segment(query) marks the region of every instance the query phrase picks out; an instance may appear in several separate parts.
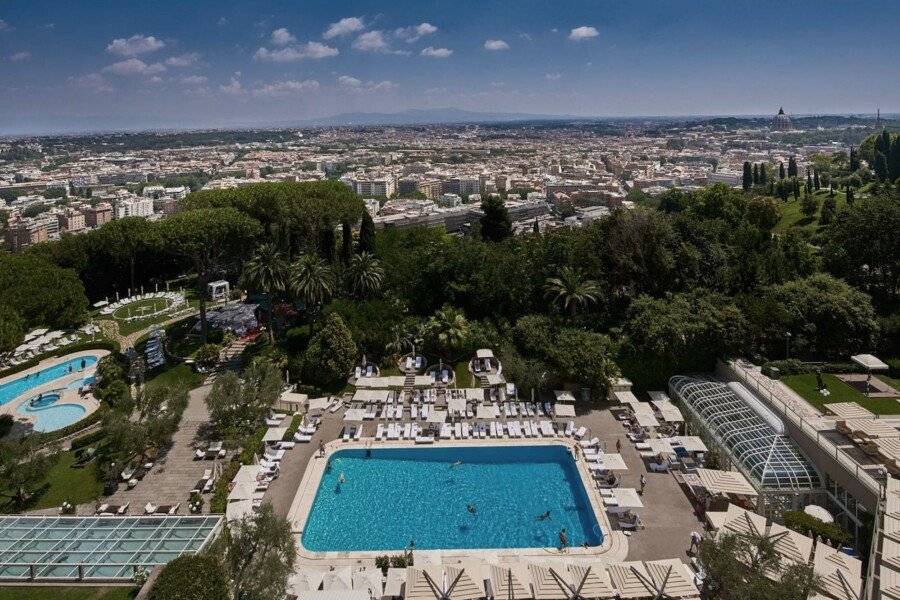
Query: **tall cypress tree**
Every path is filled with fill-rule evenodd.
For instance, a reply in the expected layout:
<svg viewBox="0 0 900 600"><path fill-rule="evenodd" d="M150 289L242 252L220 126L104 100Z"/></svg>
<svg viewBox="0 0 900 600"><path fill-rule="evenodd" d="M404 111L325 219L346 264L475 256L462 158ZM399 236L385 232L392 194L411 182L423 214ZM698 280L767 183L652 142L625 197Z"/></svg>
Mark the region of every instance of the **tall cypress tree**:
<svg viewBox="0 0 900 600"><path fill-rule="evenodd" d="M798 177L798 171L797 164L795 158L791 156L788 163L788 171L787 173L788 177Z"/></svg>
<svg viewBox="0 0 900 600"><path fill-rule="evenodd" d="M753 181L752 173L752 169L749 161L744 161L743 166L742 186L745 193L751 189Z"/></svg>
<svg viewBox="0 0 900 600"><path fill-rule="evenodd" d="M779 178L780 180L784 180L786 178L785 167L783 162L779 162Z"/></svg>
<svg viewBox="0 0 900 600"><path fill-rule="evenodd" d="M811 193L813 187L813 183L810 170L807 166L806 179L806 192L807 194Z"/></svg>
<svg viewBox="0 0 900 600"><path fill-rule="evenodd" d="M341 261L345 266L349 263L352 253L352 228L350 222L345 219L342 223L342 238Z"/></svg>
<svg viewBox="0 0 900 600"><path fill-rule="evenodd" d="M760 178L759 180L760 184L765 185L767 182L767 170L766 165L767 164L764 163L760 164Z"/></svg>
<svg viewBox="0 0 900 600"><path fill-rule="evenodd" d="M368 211L364 211L361 223L358 245L358 253L366 252L374 254L375 250L375 229L374 222Z"/></svg>
<svg viewBox="0 0 900 600"><path fill-rule="evenodd" d="M887 159L884 153L876 151L875 158L874 170L880 182L884 182L888 180L889 176L889 169Z"/></svg>
<svg viewBox="0 0 900 600"><path fill-rule="evenodd" d="M759 165L756 163L754 163L753 166L752 176L753 184L756 185L760 183L759 178Z"/></svg>
<svg viewBox="0 0 900 600"><path fill-rule="evenodd" d="M900 135L894 136L894 138L892 143L888 161L889 165L890 180L893 182L900 178Z"/></svg>
<svg viewBox="0 0 900 600"><path fill-rule="evenodd" d="M820 181L819 177L818 170L814 170L813 185L813 186L815 190L819 190L820 188Z"/></svg>
<svg viewBox="0 0 900 600"><path fill-rule="evenodd" d="M855 147L851 146L850 148L849 161L849 167L852 172L854 172L859 169L860 165L857 151Z"/></svg>

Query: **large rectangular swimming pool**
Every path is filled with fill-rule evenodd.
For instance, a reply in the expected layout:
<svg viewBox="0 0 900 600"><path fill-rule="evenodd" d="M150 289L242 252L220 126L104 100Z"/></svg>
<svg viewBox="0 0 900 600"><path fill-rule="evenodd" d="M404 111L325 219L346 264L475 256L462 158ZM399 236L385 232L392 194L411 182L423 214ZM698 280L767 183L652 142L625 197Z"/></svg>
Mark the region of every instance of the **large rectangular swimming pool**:
<svg viewBox="0 0 900 600"><path fill-rule="evenodd" d="M309 551L398 551L413 543L416 549L542 548L559 546L559 532L564 529L570 545L600 545L604 539L569 449L561 445L534 446L452 447L340 450L331 456L303 530L302 545Z"/></svg>

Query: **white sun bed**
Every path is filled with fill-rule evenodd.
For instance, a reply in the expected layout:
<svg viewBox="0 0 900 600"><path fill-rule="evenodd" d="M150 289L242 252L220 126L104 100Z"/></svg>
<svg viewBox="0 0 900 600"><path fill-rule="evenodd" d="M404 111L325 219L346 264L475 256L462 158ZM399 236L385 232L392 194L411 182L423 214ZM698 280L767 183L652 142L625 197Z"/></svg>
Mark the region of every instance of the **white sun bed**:
<svg viewBox="0 0 900 600"><path fill-rule="evenodd" d="M375 438L380 441L384 438L385 429L383 424L379 423L377 426Z"/></svg>
<svg viewBox="0 0 900 600"><path fill-rule="evenodd" d="M589 440L583 440L579 441L579 445L580 444L582 448L587 448L592 446L596 446L599 442L600 441L598 437L595 437Z"/></svg>
<svg viewBox="0 0 900 600"><path fill-rule="evenodd" d="M579 440L584 437L587 433L587 428L583 426L580 426L574 433L574 437Z"/></svg>

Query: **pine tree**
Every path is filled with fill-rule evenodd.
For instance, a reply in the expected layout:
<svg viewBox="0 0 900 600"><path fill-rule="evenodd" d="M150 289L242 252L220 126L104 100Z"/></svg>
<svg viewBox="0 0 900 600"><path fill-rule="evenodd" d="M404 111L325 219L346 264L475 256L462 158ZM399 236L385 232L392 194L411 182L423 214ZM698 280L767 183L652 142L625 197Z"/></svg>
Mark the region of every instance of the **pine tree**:
<svg viewBox="0 0 900 600"><path fill-rule="evenodd" d="M749 161L744 161L743 166L742 186L745 193L751 189L753 181L751 165Z"/></svg>
<svg viewBox="0 0 900 600"><path fill-rule="evenodd" d="M320 256L329 263L333 263L335 258L335 245L336 239L334 227L326 227L320 232L319 239L319 248Z"/></svg>
<svg viewBox="0 0 900 600"><path fill-rule="evenodd" d="M804 199L801 206L801 211L806 217L810 219L814 216L818 209L818 203L815 197L808 195Z"/></svg>
<svg viewBox="0 0 900 600"><path fill-rule="evenodd" d="M533 233L537 234L541 233L540 232L539 224L537 218L535 218L533 225Z"/></svg>
<svg viewBox="0 0 900 600"><path fill-rule="evenodd" d="M342 264L346 266L349 262L352 254L352 228L350 222L345 220L342 223L342 239L341 260Z"/></svg>
<svg viewBox="0 0 900 600"><path fill-rule="evenodd" d="M881 135L881 143L882 153L887 156L889 154L891 147L891 137L889 133L886 129L883 129Z"/></svg>
<svg viewBox="0 0 900 600"><path fill-rule="evenodd" d="M779 162L779 178L780 180L784 180L786 178L785 167L783 162Z"/></svg>
<svg viewBox="0 0 900 600"><path fill-rule="evenodd" d="M818 191L819 189L820 191L820 183L819 174L817 170L814 170L813 185L814 189Z"/></svg>
<svg viewBox="0 0 900 600"><path fill-rule="evenodd" d="M809 194L811 193L813 187L813 183L811 175L811 172L809 167L807 167L806 174L807 177L806 182L806 193Z"/></svg>
<svg viewBox="0 0 900 600"><path fill-rule="evenodd" d="M855 172L859 169L860 165L858 154L856 148L851 146L850 148L849 161L849 167L851 172Z"/></svg>
<svg viewBox="0 0 900 600"><path fill-rule="evenodd" d="M767 164L764 163L760 164L760 176L759 183L763 185L767 184L767 172L766 165Z"/></svg>
<svg viewBox="0 0 900 600"><path fill-rule="evenodd" d="M368 211L364 211L360 227L360 233L358 243L358 252L361 253L366 252L371 254L375 254L375 226L371 216Z"/></svg>
<svg viewBox="0 0 900 600"><path fill-rule="evenodd" d="M798 177L798 171L797 164L795 159L792 155L789 159L787 173L788 177Z"/></svg>
<svg viewBox="0 0 900 600"><path fill-rule="evenodd" d="M795 200L799 200L800 194L800 189L799 180L795 177L791 179L791 184L793 195Z"/></svg>
<svg viewBox="0 0 900 600"><path fill-rule="evenodd" d="M754 163L753 166L752 176L753 184L756 185L760 183L759 178L759 165L756 163Z"/></svg>

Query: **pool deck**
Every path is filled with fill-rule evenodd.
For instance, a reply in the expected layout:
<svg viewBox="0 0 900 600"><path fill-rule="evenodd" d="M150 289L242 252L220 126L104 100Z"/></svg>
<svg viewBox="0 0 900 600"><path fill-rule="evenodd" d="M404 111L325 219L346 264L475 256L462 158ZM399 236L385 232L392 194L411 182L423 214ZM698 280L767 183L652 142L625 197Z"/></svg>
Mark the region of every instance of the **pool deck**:
<svg viewBox="0 0 900 600"><path fill-rule="evenodd" d="M0 406L0 414L11 414L14 418L19 427L31 429L35 417L17 412L18 407L24 402L37 395L60 389L60 398L57 404L76 404L85 408L85 418L99 408L100 404L91 394L81 397L76 389L64 389L74 381L93 374L96 369L96 364L87 367L84 371L77 371L33 388L16 397L10 401ZM20 379L28 375L39 372L60 363L81 357L95 356L98 360L108 355L109 351L100 349L77 352L61 356L48 358L33 367L10 375L0 379L0 385Z"/></svg>
<svg viewBox="0 0 900 600"><path fill-rule="evenodd" d="M302 545L302 532L316 495L323 472L332 454L343 449L386 448L399 448L515 446L545 446L550 445L565 446L571 451L576 443L566 438L542 439L490 439L443 441L436 445L418 445L411 441L378 442L371 438L364 438L358 442L343 442L336 439L325 444L325 456L313 455L306 469L288 513L288 519L298 540L298 563L305 565L326 565L333 566L356 565L373 561L375 557L389 552L382 551L315 552L308 550ZM503 561L523 559L541 560L564 557L600 560L609 564L624 561L628 554L628 538L620 531L613 530L607 517L602 500L584 461L576 460L576 466L597 521L605 538L600 546L567 548L564 552L556 548L520 548L435 550L417 551L416 555L425 561L439 556L441 561L448 562L476 558L495 561Z"/></svg>

